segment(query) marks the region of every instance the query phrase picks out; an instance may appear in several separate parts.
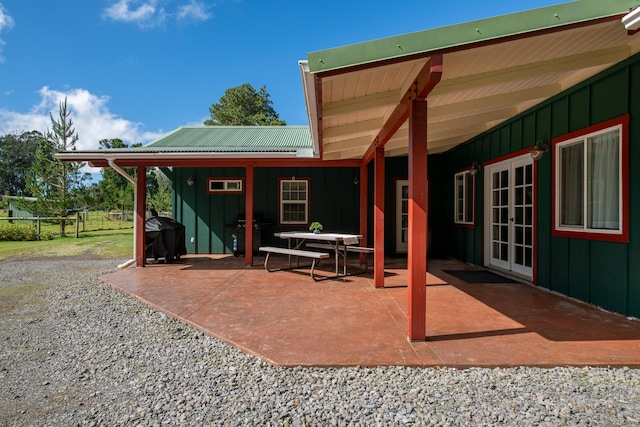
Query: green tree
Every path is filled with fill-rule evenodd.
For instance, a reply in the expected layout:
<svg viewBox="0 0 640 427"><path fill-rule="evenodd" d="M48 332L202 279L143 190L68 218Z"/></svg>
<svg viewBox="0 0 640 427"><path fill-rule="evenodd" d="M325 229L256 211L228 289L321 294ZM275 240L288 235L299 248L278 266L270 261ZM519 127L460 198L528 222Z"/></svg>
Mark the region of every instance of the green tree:
<svg viewBox="0 0 640 427"><path fill-rule="evenodd" d="M285 120L280 120L277 112L273 109L271 99L264 85L257 92L250 84L246 83L240 86L232 88L226 90L224 94L217 103L212 104L209 110L211 118L206 120L204 124L208 126L222 125L231 126L243 125L260 126L265 126L286 125Z"/></svg>
<svg viewBox="0 0 640 427"><path fill-rule="evenodd" d="M31 170L39 143L44 137L40 132L36 131L10 134L0 137L0 194L6 194L16 196L32 196L27 189L27 184L30 179Z"/></svg>
<svg viewBox="0 0 640 427"><path fill-rule="evenodd" d="M98 182L96 190L97 204L99 208L107 210L118 209L123 211L133 209L133 202L134 189L132 184L115 170L110 168L102 168L102 179ZM119 149L128 148L128 145L118 138L111 139L103 139L99 141L100 149ZM136 168L124 168L125 172L134 178L138 175Z"/></svg>
<svg viewBox="0 0 640 427"><path fill-rule="evenodd" d="M115 170L111 168L102 168L102 178L95 187L96 198L98 207L102 209L111 209L132 210L134 201L134 188L132 184ZM147 199L149 203L154 205L157 210L162 211L167 211L171 210L171 182L159 169L153 168L147 169ZM119 138L105 139L99 141L100 149L125 149L130 147ZM128 167L122 169L133 178L137 177L137 168ZM142 144L132 144L131 148L139 147Z"/></svg>
<svg viewBox="0 0 640 427"><path fill-rule="evenodd" d="M151 185L147 185L147 197L148 203L154 206L156 210L163 212L171 211L172 207L172 184L170 179L158 168L149 170L147 180L148 184L151 183Z"/></svg>
<svg viewBox="0 0 640 427"><path fill-rule="evenodd" d="M36 206L37 210L47 216L64 217L73 211L80 208L77 204L82 192L84 181L88 178L88 174L82 174L81 169L85 164L81 162L63 162L55 158L55 153L75 150L75 145L79 138L74 127L67 106L67 98L59 104L58 121L50 114L52 129L46 132L45 137L41 139L36 152L32 168L33 176L28 187L31 192L37 199ZM60 222L60 235L65 237L65 220Z"/></svg>

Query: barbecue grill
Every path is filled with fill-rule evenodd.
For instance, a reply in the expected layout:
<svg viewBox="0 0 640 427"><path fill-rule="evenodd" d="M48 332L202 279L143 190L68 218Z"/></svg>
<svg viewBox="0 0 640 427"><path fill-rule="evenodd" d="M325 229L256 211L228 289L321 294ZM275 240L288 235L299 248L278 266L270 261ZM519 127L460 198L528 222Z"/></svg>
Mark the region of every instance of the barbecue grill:
<svg viewBox="0 0 640 427"><path fill-rule="evenodd" d="M145 225L146 249L146 258L153 257L155 261L162 257L165 263L169 263L175 259L179 259L181 255L187 255L185 243L185 226L181 224L174 219L168 217L152 216L146 220Z"/></svg>
<svg viewBox="0 0 640 427"><path fill-rule="evenodd" d="M246 223L245 214L244 213L237 215L235 222L230 224L226 224L226 227L235 230L232 235L232 239L235 240L232 245L234 255L239 256L245 253L246 247L245 240L245 233ZM261 237L262 229L270 223L262 222L262 216L254 214L253 225L253 252L258 254L258 250L261 244Z"/></svg>

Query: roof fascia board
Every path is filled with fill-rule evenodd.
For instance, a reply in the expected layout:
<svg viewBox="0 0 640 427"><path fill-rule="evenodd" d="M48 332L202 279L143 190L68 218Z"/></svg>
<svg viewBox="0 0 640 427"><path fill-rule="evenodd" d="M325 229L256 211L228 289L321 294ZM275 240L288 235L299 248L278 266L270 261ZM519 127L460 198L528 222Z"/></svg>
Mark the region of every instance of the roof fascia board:
<svg viewBox="0 0 640 427"><path fill-rule="evenodd" d="M360 168L360 159L334 160L308 159L218 159L213 158L209 159L198 157L199 158L177 159L159 159L155 158L141 159L122 159L117 162L119 167L157 167L161 168L172 167L264 167L268 168L279 167L349 167ZM89 160L88 162L91 167L98 167L100 168L109 167L108 161L105 158Z"/></svg>
<svg viewBox="0 0 640 427"><path fill-rule="evenodd" d="M82 161L105 160L113 159L118 161L125 160L150 160L154 159L169 160L191 159L189 158L200 159L273 159L294 158L298 157L298 152L261 152L257 153L247 152L226 152L222 153L216 152L160 152L156 151L152 152L106 152L102 153L96 152L90 152L74 151L72 152L66 152L56 153L55 157L62 161Z"/></svg>
<svg viewBox="0 0 640 427"><path fill-rule="evenodd" d="M464 23L371 41L308 53L307 58L310 73L318 73L333 72L383 61L398 60L419 55L427 55L431 52L444 51L515 36L533 32L548 31L590 21L605 19L620 19L632 8L638 6L638 0L575 0L571 2Z"/></svg>

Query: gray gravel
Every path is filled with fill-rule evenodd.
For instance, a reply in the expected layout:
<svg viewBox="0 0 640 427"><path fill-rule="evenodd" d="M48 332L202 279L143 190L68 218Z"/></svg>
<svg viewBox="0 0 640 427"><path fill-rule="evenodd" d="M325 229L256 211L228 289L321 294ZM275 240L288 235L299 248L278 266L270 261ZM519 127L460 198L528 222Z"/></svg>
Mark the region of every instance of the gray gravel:
<svg viewBox="0 0 640 427"><path fill-rule="evenodd" d="M323 369L274 367L168 317L101 283L98 277L124 260L72 259L48 259L0 261L0 426L142 425L299 426L477 425L542 426L570 425L589 426L627 426L640 424L640 371L629 369L582 368L444 369L423 369L396 367Z"/></svg>

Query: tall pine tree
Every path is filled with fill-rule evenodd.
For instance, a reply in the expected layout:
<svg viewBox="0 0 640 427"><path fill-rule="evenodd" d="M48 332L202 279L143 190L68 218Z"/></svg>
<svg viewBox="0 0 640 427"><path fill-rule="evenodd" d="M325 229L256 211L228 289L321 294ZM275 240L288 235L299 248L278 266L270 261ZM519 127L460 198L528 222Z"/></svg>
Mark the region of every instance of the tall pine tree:
<svg viewBox="0 0 640 427"><path fill-rule="evenodd" d="M81 173L84 162L63 162L55 158L55 153L76 150L75 145L79 138L74 127L67 106L67 98L59 104L59 111L58 120L50 113L52 127L41 141L36 152L35 159L32 167L33 177L30 187L31 193L37 198L36 207L41 214L54 217L65 217L74 210L80 208L77 204L82 187L86 176ZM60 223L60 235L65 237L65 223L63 219Z"/></svg>

